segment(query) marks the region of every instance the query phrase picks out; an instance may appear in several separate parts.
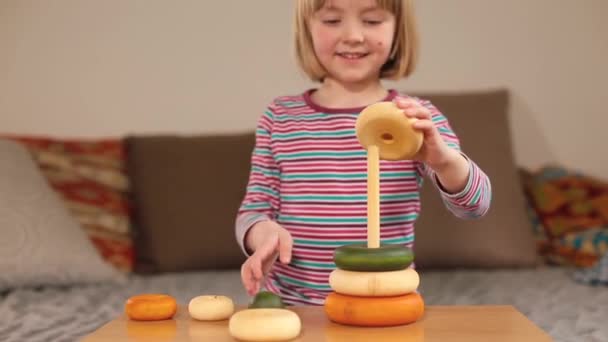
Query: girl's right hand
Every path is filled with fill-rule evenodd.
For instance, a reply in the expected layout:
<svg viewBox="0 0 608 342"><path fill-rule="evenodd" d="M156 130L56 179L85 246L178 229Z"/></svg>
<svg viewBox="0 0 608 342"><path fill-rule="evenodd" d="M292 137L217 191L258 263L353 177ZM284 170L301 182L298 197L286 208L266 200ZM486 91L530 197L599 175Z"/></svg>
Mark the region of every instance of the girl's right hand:
<svg viewBox="0 0 608 342"><path fill-rule="evenodd" d="M241 268L241 275L243 284L249 295L253 296L259 291L261 282L270 269L272 265L279 256L281 263L286 264L290 263L293 241L291 235L286 229L282 227L274 221L261 221L251 227L245 238L245 244L248 249L254 252L243 264Z"/></svg>

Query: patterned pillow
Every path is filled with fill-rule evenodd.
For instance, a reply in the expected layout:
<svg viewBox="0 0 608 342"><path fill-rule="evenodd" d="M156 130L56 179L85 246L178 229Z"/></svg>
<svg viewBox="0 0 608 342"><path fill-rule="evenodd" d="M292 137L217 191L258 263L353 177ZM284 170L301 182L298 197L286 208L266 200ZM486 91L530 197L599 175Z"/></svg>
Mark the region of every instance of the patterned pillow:
<svg viewBox="0 0 608 342"><path fill-rule="evenodd" d="M608 251L608 183L593 178L561 167L546 167L534 173L527 172L523 173L524 190L530 206L529 212L535 227L538 251L551 264L587 267L594 265L602 255Z"/></svg>
<svg viewBox="0 0 608 342"><path fill-rule="evenodd" d="M592 267L581 269L576 270L573 275L575 280L581 283L595 286L599 285L603 285L608 286L608 253L605 253L600 259L597 264Z"/></svg>
<svg viewBox="0 0 608 342"><path fill-rule="evenodd" d="M71 213L78 221L103 258L118 269L126 273L132 272L134 255L131 233L131 207L128 196L129 184L125 169L125 154L122 139L111 139L93 140L75 139L71 140L28 136L11 136L10 138L19 142L27 147L53 189L58 192Z"/></svg>
<svg viewBox="0 0 608 342"><path fill-rule="evenodd" d="M13 141L0 138L0 159L2 163L0 169L0 243L0 293L11 289L24 287L33 288L44 286L65 286L77 284L108 283L123 282L127 278L103 260L77 222L69 213L64 204L53 190L25 147Z"/></svg>

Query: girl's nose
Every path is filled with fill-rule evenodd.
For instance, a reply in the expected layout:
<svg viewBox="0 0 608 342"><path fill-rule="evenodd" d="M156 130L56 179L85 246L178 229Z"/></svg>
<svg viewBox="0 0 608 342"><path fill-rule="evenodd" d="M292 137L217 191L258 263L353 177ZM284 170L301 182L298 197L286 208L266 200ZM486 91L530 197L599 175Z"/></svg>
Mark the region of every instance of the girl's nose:
<svg viewBox="0 0 608 342"><path fill-rule="evenodd" d="M359 44L363 42L364 40L364 36L362 28L358 25L354 23L349 23L351 24L345 25L344 30L343 39L345 43L352 44Z"/></svg>

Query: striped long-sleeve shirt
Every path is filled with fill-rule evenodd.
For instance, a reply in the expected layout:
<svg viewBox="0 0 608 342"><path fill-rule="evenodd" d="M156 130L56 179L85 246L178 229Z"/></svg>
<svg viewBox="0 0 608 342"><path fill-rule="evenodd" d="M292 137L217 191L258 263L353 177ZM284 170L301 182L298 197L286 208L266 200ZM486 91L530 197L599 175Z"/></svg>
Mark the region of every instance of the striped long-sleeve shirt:
<svg viewBox="0 0 608 342"><path fill-rule="evenodd" d="M310 99L310 90L301 95L281 97L274 100L261 117L256 128L256 142L252 157L251 171L246 193L236 220L236 237L244 252L244 238L247 230L260 221L272 219L290 232L294 242L291 261L287 266L276 262L267 277L266 288L280 295L287 304L322 304L326 295L331 291L328 281L330 272L335 269L333 254L336 247L352 243L367 243L367 154L356 138L355 125L358 114L364 108L337 109L323 108ZM430 178L441 194L447 209L457 216L463 218L479 217L488 210L491 196L490 180L473 161L467 158L470 166L469 178L464 190L453 195L443 191L433 171L422 163L410 160L396 161L380 161L380 191L381 243L398 244L412 247L414 242L414 224L420 212L419 191L425 176ZM420 100L422 104L431 110L432 119L441 135L449 146L460 151L459 141L443 114L428 101ZM389 101L398 96L407 97L391 90L385 100Z"/></svg>

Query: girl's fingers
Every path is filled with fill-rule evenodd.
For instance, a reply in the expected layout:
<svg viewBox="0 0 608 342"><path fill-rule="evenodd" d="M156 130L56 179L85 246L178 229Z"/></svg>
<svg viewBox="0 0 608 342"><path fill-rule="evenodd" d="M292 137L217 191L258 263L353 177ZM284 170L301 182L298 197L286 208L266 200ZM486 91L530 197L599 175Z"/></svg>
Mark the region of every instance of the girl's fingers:
<svg viewBox="0 0 608 342"><path fill-rule="evenodd" d="M433 136L438 133L435 124L430 120L416 120L412 125L413 128L417 130L422 131L425 137L428 138Z"/></svg>
<svg viewBox="0 0 608 342"><path fill-rule="evenodd" d="M396 106L401 109L407 109L413 107L417 105L416 101L409 99L400 99L395 101Z"/></svg>
<svg viewBox="0 0 608 342"><path fill-rule="evenodd" d="M281 262L286 263L290 263L293 242L290 234L286 231L283 233L279 232L278 234L271 235L269 239L259 247L252 256L248 258L241 268L241 277L246 290L251 296L259 291L261 283L265 275L269 270L276 259L280 256Z"/></svg>
<svg viewBox="0 0 608 342"><path fill-rule="evenodd" d="M252 274L253 274L253 280L258 280L262 278L263 276L261 261L258 257L254 256L253 256L249 265L250 265L250 269Z"/></svg>
<svg viewBox="0 0 608 342"><path fill-rule="evenodd" d="M250 285L247 291L249 295L254 296L259 290L259 281L253 281Z"/></svg>
<svg viewBox="0 0 608 342"><path fill-rule="evenodd" d="M263 269L264 266L269 266L276 257L277 246L279 239L278 235L275 235L263 244L243 265L241 274L242 276L243 282L248 293L252 295L259 291L260 285L261 282L267 269Z"/></svg>
<svg viewBox="0 0 608 342"><path fill-rule="evenodd" d="M418 102L412 99L400 99L395 102L398 108L402 109L406 116L415 118L424 119L428 119L432 116L429 110Z"/></svg>
<svg viewBox="0 0 608 342"><path fill-rule="evenodd" d="M409 117L421 119L430 119L431 115L430 111L426 108L421 106L414 106L416 107L411 107L404 110L405 115Z"/></svg>
<svg viewBox="0 0 608 342"><path fill-rule="evenodd" d="M263 280L264 273L262 269L262 260L256 255L249 258L243 265L241 269L241 275L244 286L247 292L251 295L256 294L259 290L260 285L262 278Z"/></svg>
<svg viewBox="0 0 608 342"><path fill-rule="evenodd" d="M249 294L251 294L253 290L255 282L253 273L249 262L245 262L247 263L244 263L241 269L241 274L243 283L245 288Z"/></svg>
<svg viewBox="0 0 608 342"><path fill-rule="evenodd" d="M280 261L285 264L289 263L291 259L292 247L293 243L291 235L288 232L284 231L279 237L279 249Z"/></svg>
<svg viewBox="0 0 608 342"><path fill-rule="evenodd" d="M412 127L416 129L423 130L425 130L434 127L434 124L429 120L417 120L412 123Z"/></svg>
<svg viewBox="0 0 608 342"><path fill-rule="evenodd" d="M260 260L264 260L276 252L278 242L279 239L278 234L276 234L272 236L253 254L256 255Z"/></svg>

